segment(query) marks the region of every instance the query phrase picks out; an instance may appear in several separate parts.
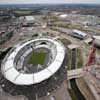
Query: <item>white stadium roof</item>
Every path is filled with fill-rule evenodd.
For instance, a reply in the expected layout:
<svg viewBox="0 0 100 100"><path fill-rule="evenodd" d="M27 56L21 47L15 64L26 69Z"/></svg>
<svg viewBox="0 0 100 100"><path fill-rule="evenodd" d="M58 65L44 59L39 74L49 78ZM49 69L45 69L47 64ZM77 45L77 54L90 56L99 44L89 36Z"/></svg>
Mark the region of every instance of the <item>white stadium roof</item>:
<svg viewBox="0 0 100 100"><path fill-rule="evenodd" d="M10 55L5 58L2 64L2 73L3 73L5 78L15 84L22 85L29 85L39 83L42 81L47 79L55 73L61 66L63 62L65 55L65 49L62 44L57 41L54 40L49 38L38 38L40 39L31 40L26 42L26 43L16 46L15 50L13 52L12 51ZM14 60L17 54L22 48L31 43L38 41L42 41L43 40L47 40L45 41L51 42L56 46L57 50L57 54L54 61L47 67L43 70L36 73L28 74L24 73L20 73L20 72L16 70L14 63Z"/></svg>

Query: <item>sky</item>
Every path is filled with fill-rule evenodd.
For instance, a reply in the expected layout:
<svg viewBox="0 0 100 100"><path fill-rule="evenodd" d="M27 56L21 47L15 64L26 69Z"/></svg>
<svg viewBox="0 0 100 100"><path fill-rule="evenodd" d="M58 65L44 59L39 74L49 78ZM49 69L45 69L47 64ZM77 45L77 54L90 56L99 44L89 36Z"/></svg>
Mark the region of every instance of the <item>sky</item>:
<svg viewBox="0 0 100 100"><path fill-rule="evenodd" d="M89 3L96 4L100 4L100 0L0 0L0 4L21 4L25 3L23 4L32 3L34 4L39 3L45 3L54 4L59 3L57 4L64 3L75 3L73 4L80 3Z"/></svg>

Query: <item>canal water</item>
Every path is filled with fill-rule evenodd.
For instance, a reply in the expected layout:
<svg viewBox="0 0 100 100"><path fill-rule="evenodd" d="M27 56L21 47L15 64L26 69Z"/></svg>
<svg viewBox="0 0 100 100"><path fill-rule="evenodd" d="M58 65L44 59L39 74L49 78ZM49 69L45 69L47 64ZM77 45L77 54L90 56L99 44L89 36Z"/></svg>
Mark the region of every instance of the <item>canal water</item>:
<svg viewBox="0 0 100 100"><path fill-rule="evenodd" d="M75 98L74 99L72 97L72 100L75 100L73 99L77 100L86 100L84 96L79 89L76 82L76 79L71 79L70 82L71 89L72 93L71 96L72 94ZM76 49L74 49L70 52L72 52L71 55L72 55L71 60L72 61L71 66L71 70L74 70L75 69L76 57Z"/></svg>
<svg viewBox="0 0 100 100"><path fill-rule="evenodd" d="M82 93L81 92L78 87L75 79L71 79L70 82L71 88L73 92L73 93L75 96L77 100L86 100Z"/></svg>

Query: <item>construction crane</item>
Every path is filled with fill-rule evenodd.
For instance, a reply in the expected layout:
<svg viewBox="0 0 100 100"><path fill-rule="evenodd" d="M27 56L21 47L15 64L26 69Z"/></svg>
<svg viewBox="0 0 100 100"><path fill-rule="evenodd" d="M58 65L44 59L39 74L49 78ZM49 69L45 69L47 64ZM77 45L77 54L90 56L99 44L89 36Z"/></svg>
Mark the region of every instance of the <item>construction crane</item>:
<svg viewBox="0 0 100 100"><path fill-rule="evenodd" d="M90 48L88 59L86 65L86 66L90 66L96 64L96 47L93 39L91 50Z"/></svg>
<svg viewBox="0 0 100 100"><path fill-rule="evenodd" d="M100 73L100 65L97 65L96 51L96 47L94 41L93 39L91 50L90 48L88 59L86 65L86 71L89 71L91 75L92 74L95 78L100 80L100 75L99 77ZM93 64L93 68L92 66Z"/></svg>

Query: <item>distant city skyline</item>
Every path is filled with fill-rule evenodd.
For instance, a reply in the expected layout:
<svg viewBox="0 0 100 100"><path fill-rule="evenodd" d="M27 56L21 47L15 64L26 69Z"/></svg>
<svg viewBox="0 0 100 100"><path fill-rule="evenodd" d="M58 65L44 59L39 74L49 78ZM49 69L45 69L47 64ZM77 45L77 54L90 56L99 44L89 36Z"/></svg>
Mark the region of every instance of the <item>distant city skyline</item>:
<svg viewBox="0 0 100 100"><path fill-rule="evenodd" d="M40 3L44 4L42 3L55 4L67 3L71 3L75 4L80 3L85 4L83 3L87 4L91 3L92 4L100 4L100 0L0 0L0 4L30 4L30 3L34 4L39 3L40 5Z"/></svg>

